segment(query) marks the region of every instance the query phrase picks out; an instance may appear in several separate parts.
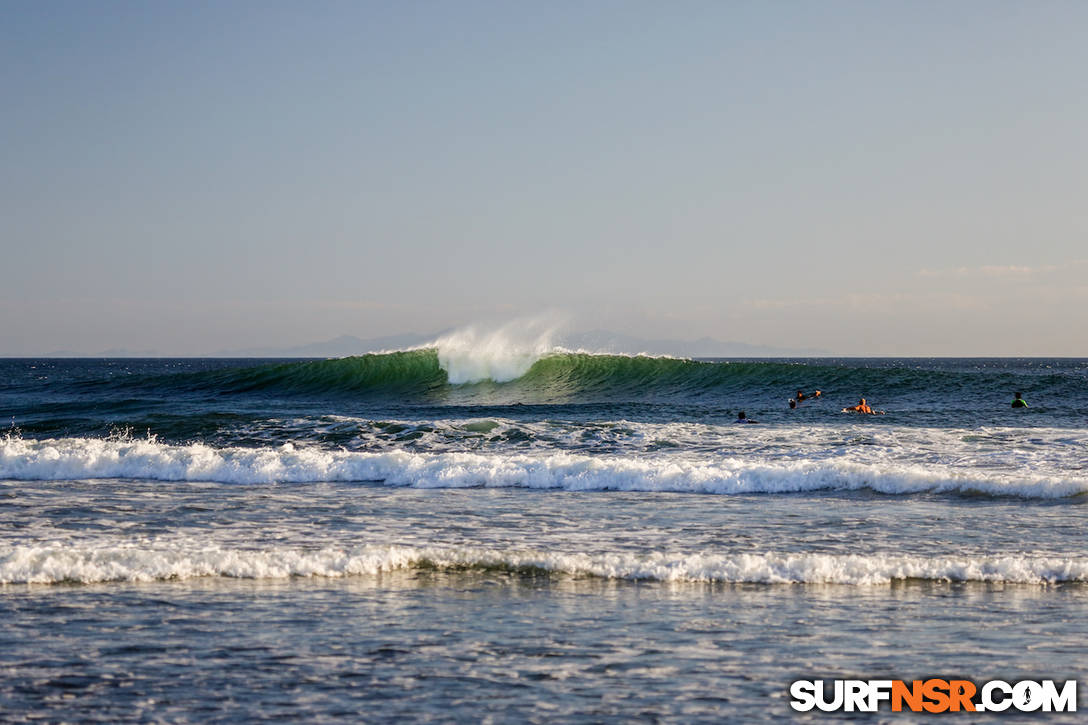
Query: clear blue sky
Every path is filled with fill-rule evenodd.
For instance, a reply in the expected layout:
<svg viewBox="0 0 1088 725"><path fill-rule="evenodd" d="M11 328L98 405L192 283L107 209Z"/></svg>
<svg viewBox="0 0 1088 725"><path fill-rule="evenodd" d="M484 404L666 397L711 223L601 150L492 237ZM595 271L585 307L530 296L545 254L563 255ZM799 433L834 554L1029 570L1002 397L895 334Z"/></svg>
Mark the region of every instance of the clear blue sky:
<svg viewBox="0 0 1088 725"><path fill-rule="evenodd" d="M1074 2L208 2L0 2L0 355L124 347L176 354L444 328L559 309L579 328L603 327L647 337L716 338L857 354L1088 355L1088 3Z"/></svg>

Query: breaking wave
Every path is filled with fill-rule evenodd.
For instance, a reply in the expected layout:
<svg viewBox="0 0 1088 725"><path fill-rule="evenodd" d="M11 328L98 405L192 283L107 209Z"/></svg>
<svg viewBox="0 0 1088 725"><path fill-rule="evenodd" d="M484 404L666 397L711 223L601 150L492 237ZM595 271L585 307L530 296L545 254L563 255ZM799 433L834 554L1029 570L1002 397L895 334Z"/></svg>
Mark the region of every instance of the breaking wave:
<svg viewBox="0 0 1088 725"><path fill-rule="evenodd" d="M902 461L866 462L847 458L766 460L748 456L645 456L591 455L558 451L509 454L465 452L426 453L398 449L379 452L332 450L289 443L275 447L246 448L234 447L217 448L201 444L171 445L148 439L65 438L37 440L8 437L0 440L0 480L36 480L131 479L169 481L200 481L239 484L367 481L421 488L505 487L578 491L625 491L736 494L868 490L884 494L955 493L1049 499L1088 494L1088 477L1079 471L1056 471L1046 474L965 467L938 463L914 464Z"/></svg>
<svg viewBox="0 0 1088 725"><path fill-rule="evenodd" d="M369 576L402 570L451 572L480 571L542 576L563 576L672 582L876 585L910 581L1048 584L1088 581L1088 560L1029 556L920 556L759 553L755 554L667 554L520 552L473 548L370 546L308 550L295 548L235 549L188 540L164 542L61 543L50 545L0 547L0 584L35 584L157 581L217 577L256 579Z"/></svg>
<svg viewBox="0 0 1088 725"><path fill-rule="evenodd" d="M635 395L645 399L691 395L728 385L740 385L760 368L747 365L728 366L673 358L618 355L605 355L553 350L545 353L495 350L488 354L459 347L414 350L319 361L288 363L203 374L192 383L202 388L225 394L269 393L338 396L386 397L429 402L442 401L452 395L466 402L542 402L596 400Z"/></svg>
<svg viewBox="0 0 1088 725"><path fill-rule="evenodd" d="M959 401L965 396L988 407L1006 408L1010 390L1028 390L1036 413L1038 400L1048 400L1051 408L1078 400L1088 375L1088 367L1029 374L986 368L977 371L920 369L907 364L873 367L842 360L803 364L783 361L708 361L641 355L600 354L559 349L542 339L511 346L507 338L460 333L419 349L377 353L337 359L269 363L184 373L120 376L69 384L72 392L106 401L148 398L177 399L188 395L281 398L294 396L331 401L384 401L399 404L481 404L485 405L622 402L712 403L730 399L773 399L781 406L794 390L820 388L843 404L855 402L858 395L879 396L882 401L897 400L910 411L938 410L945 395ZM64 382L53 389L64 390Z"/></svg>

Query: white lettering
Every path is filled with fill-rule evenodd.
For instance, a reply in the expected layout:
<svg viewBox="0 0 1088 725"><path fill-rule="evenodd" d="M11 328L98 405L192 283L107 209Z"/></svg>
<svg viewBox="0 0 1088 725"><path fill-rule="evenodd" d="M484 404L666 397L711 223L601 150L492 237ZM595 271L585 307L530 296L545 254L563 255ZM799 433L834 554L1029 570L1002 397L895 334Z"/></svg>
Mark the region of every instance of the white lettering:
<svg viewBox="0 0 1088 725"><path fill-rule="evenodd" d="M994 711L999 712L1007 710L1012 704L1012 700L1010 696L1013 690L1009 683L999 680L994 680L985 684L981 691L981 698L983 707L976 708L986 711ZM999 700L994 700L992 693L999 690L1004 696Z"/></svg>
<svg viewBox="0 0 1088 725"><path fill-rule="evenodd" d="M1012 708L1021 712L1076 712L1078 701L1077 691L1078 681L1024 680L1011 684L1002 680L993 680L983 683L972 703L965 699L965 693L974 689L973 682L954 680L950 686L942 680L927 680L925 688L937 688L942 693L948 691L948 709L956 710L973 707L977 712L1002 712ZM893 689L905 682L896 680L851 680L798 680L791 683L789 691L791 697L790 706L797 712L807 712L817 708L824 712L878 712L882 704L893 702ZM915 711L933 706L933 697L920 708L916 701L901 693L894 701L901 706L905 704ZM935 702L940 705L943 694Z"/></svg>
<svg viewBox="0 0 1088 725"><path fill-rule="evenodd" d="M868 698L868 712L878 712L881 701L890 701L891 698L892 680L869 680L870 688Z"/></svg>
<svg viewBox="0 0 1088 725"><path fill-rule="evenodd" d="M1013 703L1017 710L1024 712L1030 712L1038 710L1042 705L1042 688L1037 682L1024 680L1017 683L1013 688L1012 698Z"/></svg>
<svg viewBox="0 0 1088 725"><path fill-rule="evenodd" d="M1064 681L1062 692L1058 692L1054 681L1045 679L1042 683L1044 702L1043 710L1047 712L1053 711L1064 712L1075 712L1077 703L1077 680Z"/></svg>
<svg viewBox="0 0 1088 725"><path fill-rule="evenodd" d="M811 681L799 680L792 683L790 689L790 694L793 699L790 704L793 709L797 711L804 712L810 711L816 704L816 695L815 697L816 685Z"/></svg>
<svg viewBox="0 0 1088 725"><path fill-rule="evenodd" d="M868 686L866 681L860 680L846 680L845 685L844 699L845 709L848 712L859 711L863 712L868 711L867 706L867 694Z"/></svg>
<svg viewBox="0 0 1088 725"><path fill-rule="evenodd" d="M841 680L834 680L833 691L834 695L831 701L827 701L825 688L823 680L817 680L817 706L821 711L828 712L836 711L842 707L844 700L844 682Z"/></svg>

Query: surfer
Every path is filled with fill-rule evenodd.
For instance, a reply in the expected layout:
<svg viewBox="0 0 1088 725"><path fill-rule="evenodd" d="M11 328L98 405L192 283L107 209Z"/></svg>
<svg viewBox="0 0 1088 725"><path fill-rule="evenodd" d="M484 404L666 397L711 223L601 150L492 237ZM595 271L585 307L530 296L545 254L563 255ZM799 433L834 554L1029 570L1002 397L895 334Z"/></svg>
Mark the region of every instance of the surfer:
<svg viewBox="0 0 1088 725"><path fill-rule="evenodd" d="M738 414L738 418L733 423L748 424L754 424L759 422L746 417L745 411L740 411Z"/></svg>
<svg viewBox="0 0 1088 725"><path fill-rule="evenodd" d="M821 391L817 389L811 393L806 395L802 390L798 390L796 396L795 400L798 402L808 399L816 399L823 395Z"/></svg>
<svg viewBox="0 0 1088 725"><path fill-rule="evenodd" d="M1011 408L1024 408L1028 407L1027 403L1023 400L1021 392L1015 392L1013 401L1011 403Z"/></svg>
<svg viewBox="0 0 1088 725"><path fill-rule="evenodd" d="M789 398L788 404L790 409L796 409L797 405L797 403L795 399L791 398L790 400Z"/></svg>
<svg viewBox="0 0 1088 725"><path fill-rule="evenodd" d="M867 403L866 398L861 398L858 404L854 406L843 408L841 412L854 412L864 414L885 414L885 411L874 411Z"/></svg>

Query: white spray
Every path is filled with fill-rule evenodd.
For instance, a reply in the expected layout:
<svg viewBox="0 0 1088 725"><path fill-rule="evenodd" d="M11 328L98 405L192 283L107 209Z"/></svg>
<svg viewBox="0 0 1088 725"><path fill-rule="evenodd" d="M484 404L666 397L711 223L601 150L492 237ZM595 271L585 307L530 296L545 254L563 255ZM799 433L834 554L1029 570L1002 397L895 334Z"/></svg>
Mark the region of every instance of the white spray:
<svg viewBox="0 0 1088 725"><path fill-rule="evenodd" d="M546 354L557 349L553 341L564 323L556 314L538 317L514 320L492 329L474 325L457 330L441 337L427 346L437 348L440 366L446 371L451 385L484 381L507 382L523 376L534 363Z"/></svg>

